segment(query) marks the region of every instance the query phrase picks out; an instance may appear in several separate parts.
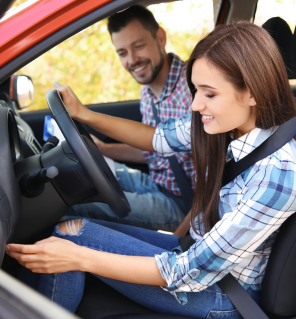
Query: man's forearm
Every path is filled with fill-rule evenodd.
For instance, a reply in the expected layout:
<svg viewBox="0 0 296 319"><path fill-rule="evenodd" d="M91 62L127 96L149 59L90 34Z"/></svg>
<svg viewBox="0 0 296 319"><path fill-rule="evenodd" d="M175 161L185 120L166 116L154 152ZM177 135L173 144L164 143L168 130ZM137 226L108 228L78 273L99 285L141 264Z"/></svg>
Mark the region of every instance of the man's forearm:
<svg viewBox="0 0 296 319"><path fill-rule="evenodd" d="M104 151L104 155L109 157L115 160L127 162L146 164L146 162L143 154L142 151L126 144L113 143L111 144L105 144Z"/></svg>
<svg viewBox="0 0 296 319"><path fill-rule="evenodd" d="M191 211L190 211L185 218L181 224L176 230L173 234L180 238L185 236L189 230L190 228L191 215Z"/></svg>
<svg viewBox="0 0 296 319"><path fill-rule="evenodd" d="M141 150L154 151L152 144L153 137L155 132L155 128L142 123L124 119L111 116L91 111L83 105L68 85L61 85L56 82L55 87L62 96L63 102L72 118L77 120L92 127L96 130L114 139L132 146Z"/></svg>
<svg viewBox="0 0 296 319"><path fill-rule="evenodd" d="M148 125L142 123L120 118L115 117L104 114L93 112L88 109L86 109L78 119L80 121L92 127L96 130L114 139L129 145L133 147L141 150L145 150L149 151L154 152L152 144L153 136L155 132L155 128Z"/></svg>

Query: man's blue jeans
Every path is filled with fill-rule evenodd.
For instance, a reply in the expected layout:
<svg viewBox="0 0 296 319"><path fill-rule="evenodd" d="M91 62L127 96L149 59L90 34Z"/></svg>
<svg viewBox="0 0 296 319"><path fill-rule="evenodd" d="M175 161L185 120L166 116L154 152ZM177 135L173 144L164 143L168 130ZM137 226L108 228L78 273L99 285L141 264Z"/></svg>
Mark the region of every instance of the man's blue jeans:
<svg viewBox="0 0 296 319"><path fill-rule="evenodd" d="M159 190L157 184L150 179L149 175L141 172L141 171L129 168L125 165L121 164L115 162L116 175L119 183L122 188L123 189L131 207L131 214L125 218L120 218L114 214L107 204L103 203L91 203L75 205L70 208L67 215L110 221L154 230L161 230L174 232L183 220L185 215L173 199L167 197Z"/></svg>
<svg viewBox="0 0 296 319"><path fill-rule="evenodd" d="M84 225L77 235L64 234L59 231L58 226L52 235L69 240L79 245L87 247L96 250L125 255L140 256L152 256L171 250L179 244L178 239L175 235L169 235L145 229L103 221L89 222L84 219ZM133 284L97 276L106 283L129 298L140 304L160 313L185 315L200 318L214 318L243 319L228 298L220 289L216 284L198 293L187 293L188 302L185 306L178 303L174 296L157 286L153 286ZM84 272L72 271L71 272L52 274L42 274L40 278L38 290L52 300L71 311L74 312L79 304L83 294L85 276ZM248 293L254 298L256 302L260 302L260 292L256 292L251 289L247 289Z"/></svg>

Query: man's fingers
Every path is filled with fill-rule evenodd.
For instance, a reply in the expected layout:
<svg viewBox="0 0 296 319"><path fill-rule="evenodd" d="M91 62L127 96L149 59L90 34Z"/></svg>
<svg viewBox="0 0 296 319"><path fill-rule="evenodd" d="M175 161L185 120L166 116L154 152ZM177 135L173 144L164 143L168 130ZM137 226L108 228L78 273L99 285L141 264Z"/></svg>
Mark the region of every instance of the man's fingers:
<svg viewBox="0 0 296 319"><path fill-rule="evenodd" d="M58 87L63 86L61 84L57 82L53 82L53 84L55 88L60 88Z"/></svg>

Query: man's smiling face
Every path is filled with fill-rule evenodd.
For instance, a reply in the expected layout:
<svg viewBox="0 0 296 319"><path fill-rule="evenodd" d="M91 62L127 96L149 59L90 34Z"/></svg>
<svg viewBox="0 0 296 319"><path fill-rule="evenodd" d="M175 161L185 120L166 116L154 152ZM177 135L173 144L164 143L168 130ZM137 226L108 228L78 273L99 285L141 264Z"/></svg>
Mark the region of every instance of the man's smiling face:
<svg viewBox="0 0 296 319"><path fill-rule="evenodd" d="M146 30L138 20L133 20L124 28L118 32L112 32L112 40L121 62L123 66L135 79L139 84L150 84L156 78L162 67L164 62L163 46L158 38L158 31L155 39L150 31Z"/></svg>

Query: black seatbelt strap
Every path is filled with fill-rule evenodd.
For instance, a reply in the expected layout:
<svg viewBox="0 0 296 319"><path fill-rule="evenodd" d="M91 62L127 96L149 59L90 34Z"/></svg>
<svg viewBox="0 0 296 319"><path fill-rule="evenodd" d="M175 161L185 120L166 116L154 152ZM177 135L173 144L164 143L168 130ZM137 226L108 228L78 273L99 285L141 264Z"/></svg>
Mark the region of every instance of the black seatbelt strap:
<svg viewBox="0 0 296 319"><path fill-rule="evenodd" d="M178 161L176 157L174 155L167 158L169 160L170 166L174 174L176 181L181 193L183 201L187 211L187 214L191 209L194 195L191 184L188 180L186 175L184 171ZM153 114L157 125L161 122L159 117L154 103L153 98L151 98Z"/></svg>
<svg viewBox="0 0 296 319"><path fill-rule="evenodd" d="M257 162L272 154L281 148L291 140L296 134L296 117L294 117L278 127L278 129L267 139L253 151L242 159L237 162L233 159L225 165L223 183L222 182L223 187Z"/></svg>
<svg viewBox="0 0 296 319"><path fill-rule="evenodd" d="M226 185L257 162L272 154L281 148L291 140L296 134L296 117L294 117L283 124L267 139L253 151L238 162L233 159L225 165L222 187ZM217 284L228 297L243 317L245 319L269 319L263 311L233 276L229 273L221 280ZM194 244L195 241L185 236L179 240L181 248L184 251L188 250L190 246Z"/></svg>
<svg viewBox="0 0 296 319"><path fill-rule="evenodd" d="M223 279L216 283L220 288L227 296L242 316L245 319L269 319L267 315L264 312L252 298L249 293L245 290L235 278L229 273Z"/></svg>

